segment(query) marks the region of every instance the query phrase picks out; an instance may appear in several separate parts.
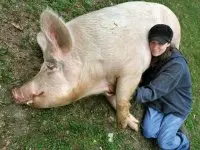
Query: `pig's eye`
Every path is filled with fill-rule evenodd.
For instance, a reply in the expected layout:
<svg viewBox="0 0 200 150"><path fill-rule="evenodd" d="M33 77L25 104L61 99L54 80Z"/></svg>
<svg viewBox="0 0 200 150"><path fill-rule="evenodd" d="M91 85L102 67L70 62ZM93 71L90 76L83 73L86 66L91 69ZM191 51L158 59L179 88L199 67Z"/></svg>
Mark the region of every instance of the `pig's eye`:
<svg viewBox="0 0 200 150"><path fill-rule="evenodd" d="M46 65L48 69L53 70L58 67L55 65L57 64L50 64L50 63Z"/></svg>

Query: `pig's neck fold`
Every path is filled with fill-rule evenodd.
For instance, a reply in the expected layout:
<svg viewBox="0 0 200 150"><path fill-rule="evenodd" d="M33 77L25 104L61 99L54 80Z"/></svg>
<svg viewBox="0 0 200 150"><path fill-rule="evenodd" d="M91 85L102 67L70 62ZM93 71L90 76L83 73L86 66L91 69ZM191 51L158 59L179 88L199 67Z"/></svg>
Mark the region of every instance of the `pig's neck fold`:
<svg viewBox="0 0 200 150"><path fill-rule="evenodd" d="M70 100L72 102L84 97L89 96L87 95L98 94L103 92L108 89L106 88L108 87L106 83L107 83L105 79L105 73L103 69L102 64L98 61L85 58L87 57L82 57L82 56L75 52L74 52L70 54L66 60L65 64L67 64L66 67L66 78L69 82L72 90L67 94L66 99L66 100Z"/></svg>

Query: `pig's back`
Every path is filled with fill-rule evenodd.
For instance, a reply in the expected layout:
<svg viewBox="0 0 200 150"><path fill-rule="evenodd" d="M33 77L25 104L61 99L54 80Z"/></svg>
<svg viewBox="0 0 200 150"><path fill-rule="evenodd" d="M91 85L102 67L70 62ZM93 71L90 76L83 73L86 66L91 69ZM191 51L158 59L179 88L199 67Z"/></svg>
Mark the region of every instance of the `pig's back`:
<svg viewBox="0 0 200 150"><path fill-rule="evenodd" d="M129 2L121 4L112 7L108 7L97 11L92 12L82 16L78 17L71 21L66 24L70 30L74 40L74 44L73 50L78 52L81 58L85 61L97 61L101 62L107 66L104 67L113 68L128 66L132 66L136 69L140 69L144 71L148 66L150 62L150 54L147 37L149 29L155 24L162 23L169 24L174 31L174 37L173 41L178 47L177 42L179 45L180 39L180 26L178 21L175 15L166 7L162 5L154 3L142 2Z"/></svg>

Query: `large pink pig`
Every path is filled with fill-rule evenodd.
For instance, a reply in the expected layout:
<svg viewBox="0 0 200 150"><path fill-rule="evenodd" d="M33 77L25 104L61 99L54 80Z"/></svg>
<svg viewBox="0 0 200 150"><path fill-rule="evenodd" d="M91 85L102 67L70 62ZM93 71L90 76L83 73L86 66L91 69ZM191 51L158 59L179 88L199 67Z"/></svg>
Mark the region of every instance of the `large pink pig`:
<svg viewBox="0 0 200 150"><path fill-rule="evenodd" d="M149 29L154 25L160 23L168 24L174 30L174 36L172 43L179 48L180 38L180 27L178 19L171 10L164 6L159 4L146 2L128 2L111 7L109 7L80 16L66 23L56 14L52 10L46 9L41 15L40 21L41 29L37 36L37 40L43 52L44 61L38 74L32 80L21 87L13 89L12 93L16 103L25 103L40 108L56 107L69 104L89 95L96 94L105 93L112 106L116 109L117 115L118 125L124 128L128 125L133 129L138 130L138 121L129 112L129 101L140 80L142 74L149 66L151 58L147 37Z"/></svg>

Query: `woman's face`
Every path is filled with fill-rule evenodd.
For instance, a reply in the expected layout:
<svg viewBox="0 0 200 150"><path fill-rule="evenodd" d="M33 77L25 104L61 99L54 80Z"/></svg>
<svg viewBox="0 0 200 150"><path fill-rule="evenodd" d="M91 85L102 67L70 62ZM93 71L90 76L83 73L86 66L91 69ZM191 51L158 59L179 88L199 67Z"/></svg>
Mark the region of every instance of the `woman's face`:
<svg viewBox="0 0 200 150"><path fill-rule="evenodd" d="M149 44L149 45L151 52L152 56L156 56L154 57L162 55L166 50L168 46L169 48L170 44L171 43L168 43L162 44L157 41L151 41Z"/></svg>

